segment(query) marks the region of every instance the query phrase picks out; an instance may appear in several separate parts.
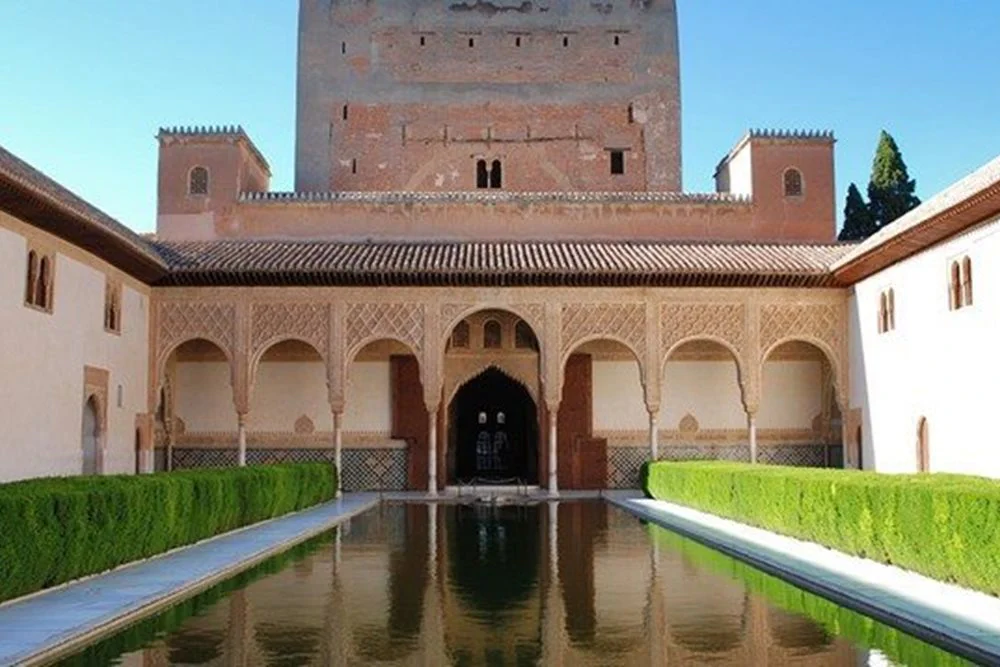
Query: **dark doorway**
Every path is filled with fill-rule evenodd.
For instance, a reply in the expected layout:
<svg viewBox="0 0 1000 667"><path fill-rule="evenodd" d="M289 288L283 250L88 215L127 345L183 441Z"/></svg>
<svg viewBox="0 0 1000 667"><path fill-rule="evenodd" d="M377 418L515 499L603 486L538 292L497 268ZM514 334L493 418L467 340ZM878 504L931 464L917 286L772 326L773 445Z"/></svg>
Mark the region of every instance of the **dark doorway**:
<svg viewBox="0 0 1000 667"><path fill-rule="evenodd" d="M464 385L455 396L450 407L450 448L454 454L451 478L455 483L538 484L537 459L538 424L536 407L528 391L520 384L495 369L488 369Z"/></svg>

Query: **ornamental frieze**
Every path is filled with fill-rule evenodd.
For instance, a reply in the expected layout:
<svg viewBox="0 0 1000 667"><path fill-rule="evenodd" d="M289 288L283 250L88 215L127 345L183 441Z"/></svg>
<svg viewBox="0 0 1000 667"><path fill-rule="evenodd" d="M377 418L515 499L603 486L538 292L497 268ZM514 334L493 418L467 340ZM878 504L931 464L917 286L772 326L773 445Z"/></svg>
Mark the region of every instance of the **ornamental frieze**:
<svg viewBox="0 0 1000 667"><path fill-rule="evenodd" d="M742 351L746 342L747 310L745 304L733 303L695 303L662 304L660 311L661 339L660 357L664 359L679 342L691 339L711 339L724 341L738 353Z"/></svg>
<svg viewBox="0 0 1000 667"><path fill-rule="evenodd" d="M172 350L178 345L190 340L202 338L218 344L230 357L234 349L236 310L234 303L204 302L168 302L161 302L158 331L158 349L161 356Z"/></svg>
<svg viewBox="0 0 1000 667"><path fill-rule="evenodd" d="M414 303L356 303L348 305L345 314L345 349L355 354L361 344L381 339L394 339L409 345L414 352L419 354L423 347L424 319L424 304Z"/></svg>
<svg viewBox="0 0 1000 667"><path fill-rule="evenodd" d="M329 308L328 304L304 303L265 303L254 305L252 309L252 331L251 340L252 356L256 357L266 347L279 340L296 339L311 344L321 356L326 356L329 327Z"/></svg>
<svg viewBox="0 0 1000 667"><path fill-rule="evenodd" d="M603 338L617 339L629 345L640 361L640 366L646 349L646 307L644 303L571 303L562 306L562 352L564 356L584 340Z"/></svg>

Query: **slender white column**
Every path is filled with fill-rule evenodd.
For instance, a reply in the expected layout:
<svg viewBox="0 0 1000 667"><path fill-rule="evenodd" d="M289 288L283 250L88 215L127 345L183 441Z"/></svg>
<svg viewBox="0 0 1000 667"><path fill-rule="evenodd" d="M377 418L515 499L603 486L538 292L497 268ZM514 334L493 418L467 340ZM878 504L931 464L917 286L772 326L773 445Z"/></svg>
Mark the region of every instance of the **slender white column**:
<svg viewBox="0 0 1000 667"><path fill-rule="evenodd" d="M549 423L548 452L549 456L548 487L550 494L554 495L558 494L558 479L557 472L558 459L557 455L558 449L557 414L557 410L550 407L548 413Z"/></svg>
<svg viewBox="0 0 1000 667"><path fill-rule="evenodd" d="M246 467L246 413L238 413L238 466L242 467Z"/></svg>
<svg viewBox="0 0 1000 667"><path fill-rule="evenodd" d="M341 497L342 493L342 476L343 472L342 467L342 413L336 410L332 410L333 428L334 452L334 462L337 473L337 480L336 497Z"/></svg>
<svg viewBox="0 0 1000 667"><path fill-rule="evenodd" d="M437 494L438 485L437 480L437 409L436 405L433 409L429 409L428 467L428 493L433 496Z"/></svg>
<svg viewBox="0 0 1000 667"><path fill-rule="evenodd" d="M749 442L751 463L758 463L758 457L757 435L756 420L756 413L750 412L752 413L748 413L749 435Z"/></svg>
<svg viewBox="0 0 1000 667"><path fill-rule="evenodd" d="M658 460L658 411L650 410L649 413L649 430L650 452L650 459L654 461Z"/></svg>

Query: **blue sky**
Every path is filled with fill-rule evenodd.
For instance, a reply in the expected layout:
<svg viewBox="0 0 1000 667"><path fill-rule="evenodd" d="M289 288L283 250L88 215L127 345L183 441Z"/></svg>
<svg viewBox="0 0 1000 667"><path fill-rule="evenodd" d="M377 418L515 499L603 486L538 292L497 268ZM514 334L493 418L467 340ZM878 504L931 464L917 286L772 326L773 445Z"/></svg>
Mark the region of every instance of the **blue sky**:
<svg viewBox="0 0 1000 667"><path fill-rule="evenodd" d="M921 196L926 198L1000 153L1000 2L993 0L841 0L837 2L779 0L678 0L681 24L684 182L686 191L711 191L714 165L748 127L832 129L837 137L838 210L850 180L866 183L878 131L884 127L896 136ZM136 230L151 231L155 224L157 127L166 125L242 123L272 164L274 189L292 189L293 175L297 1L293 0L63 0L49 4L26 0L1 0L0 13L0 143Z"/></svg>

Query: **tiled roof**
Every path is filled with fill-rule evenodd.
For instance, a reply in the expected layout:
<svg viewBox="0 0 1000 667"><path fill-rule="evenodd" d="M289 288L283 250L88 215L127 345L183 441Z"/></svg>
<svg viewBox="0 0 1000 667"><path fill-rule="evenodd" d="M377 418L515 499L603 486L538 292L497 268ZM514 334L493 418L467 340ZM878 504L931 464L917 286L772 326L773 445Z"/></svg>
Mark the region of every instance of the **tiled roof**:
<svg viewBox="0 0 1000 667"><path fill-rule="evenodd" d="M123 259L130 268L140 271L141 276L148 279L166 269L165 264L143 238L124 225L87 202L10 152L0 147L0 206L13 214L74 243L114 263L122 264Z"/></svg>
<svg viewBox="0 0 1000 667"><path fill-rule="evenodd" d="M455 242L443 243L226 240L195 242L153 242L172 270L160 285L294 285L439 286L462 285L503 286L831 286L835 284L829 265L850 250L850 245L813 245L722 243L541 242Z"/></svg>
<svg viewBox="0 0 1000 667"><path fill-rule="evenodd" d="M240 201L246 203L324 203L331 202L397 204L453 202L497 203L529 203L556 202L579 203L656 203L702 205L716 204L729 205L751 203L748 197L723 193L628 192L529 192L474 190L470 191L431 192L389 191L351 192L245 192L240 194Z"/></svg>

